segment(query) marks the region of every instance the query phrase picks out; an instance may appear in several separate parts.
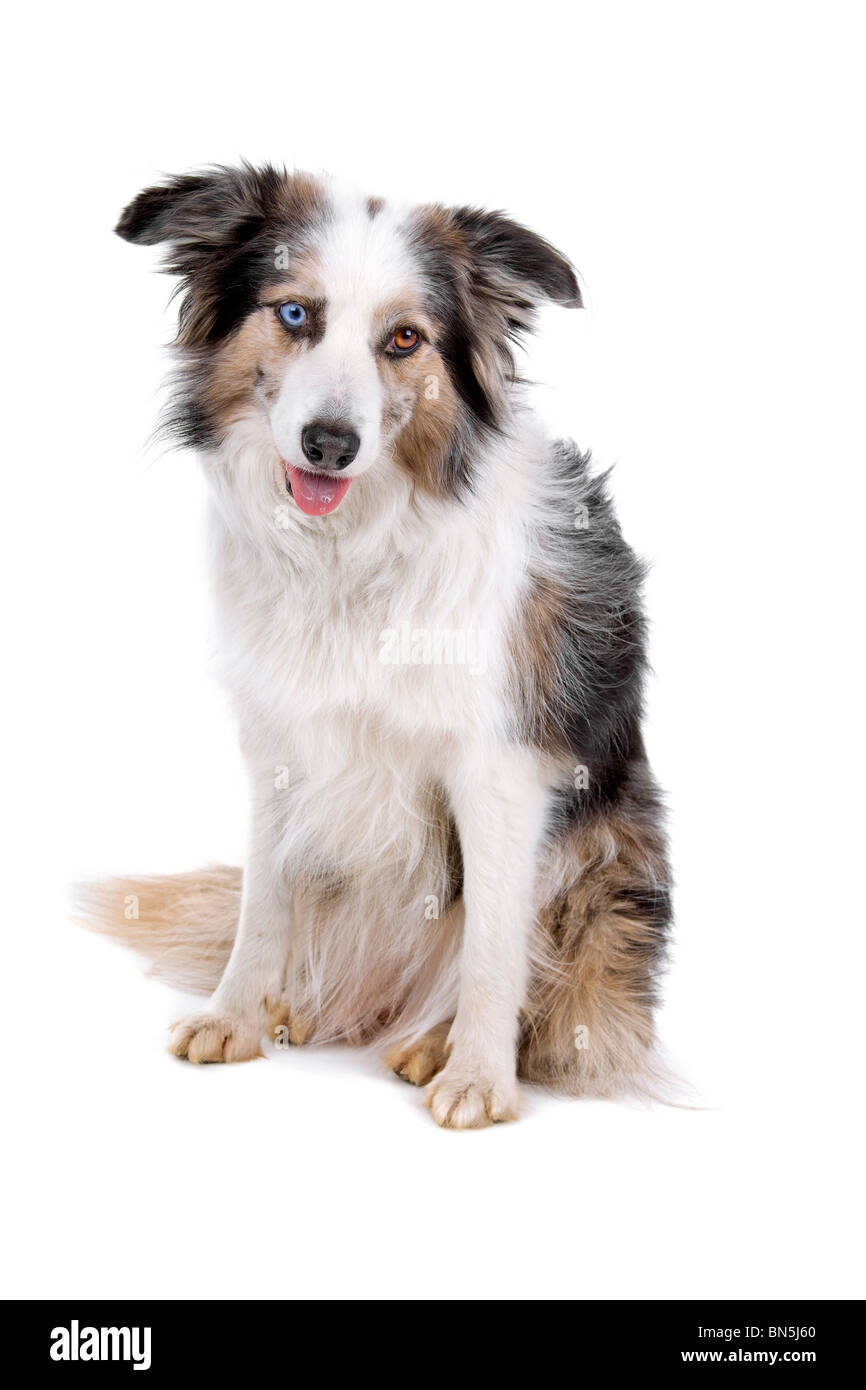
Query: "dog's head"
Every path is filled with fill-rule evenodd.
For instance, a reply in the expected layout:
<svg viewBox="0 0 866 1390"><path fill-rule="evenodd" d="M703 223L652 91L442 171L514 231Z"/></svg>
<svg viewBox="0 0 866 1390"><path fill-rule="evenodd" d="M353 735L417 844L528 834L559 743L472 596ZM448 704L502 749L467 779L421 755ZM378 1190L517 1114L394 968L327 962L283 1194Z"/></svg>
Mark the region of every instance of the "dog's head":
<svg viewBox="0 0 866 1390"><path fill-rule="evenodd" d="M168 245L166 269L182 278L182 294L177 342L184 366L173 424L186 442L217 445L239 421L251 421L302 511L318 517L337 508L352 481L378 466L401 468L417 486L435 495L458 494L472 483L472 442L505 425L513 372L511 342L533 323L534 310L545 300L579 307L580 294L573 268L549 243L501 214L440 206L394 207L380 199L343 194L325 179L248 166L183 176L142 192L123 213L116 231L128 241Z"/></svg>

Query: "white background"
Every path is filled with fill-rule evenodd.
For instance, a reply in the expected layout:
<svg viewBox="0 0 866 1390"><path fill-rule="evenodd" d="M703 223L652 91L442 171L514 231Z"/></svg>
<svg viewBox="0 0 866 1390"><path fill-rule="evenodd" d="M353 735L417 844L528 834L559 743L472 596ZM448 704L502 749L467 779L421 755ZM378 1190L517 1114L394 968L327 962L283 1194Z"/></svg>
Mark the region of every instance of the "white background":
<svg viewBox="0 0 866 1390"><path fill-rule="evenodd" d="M860 1243L863 964L858 568L862 547L864 249L862 47L855 4L453 4L42 6L15 11L5 87L6 301L3 499L5 890L3 945L5 1277L11 1296L387 1298L850 1297L862 1294ZM181 869L241 855L244 799L233 728L210 672L209 615L200 540L204 490L192 456L147 452L172 321L155 256L111 236L121 206L160 175L242 156L337 172L374 193L506 207L572 256L587 287L587 312L549 311L529 362L549 421L616 467L613 486L627 537L654 564L647 594L653 627L648 743L671 806L678 924L660 1031L703 1109L652 1108L529 1097L520 1123L474 1134L437 1131L414 1092L353 1051L294 1051L270 1063L194 1069L165 1055L165 1028L185 1002L142 976L136 959L66 923L65 884L84 873Z"/></svg>

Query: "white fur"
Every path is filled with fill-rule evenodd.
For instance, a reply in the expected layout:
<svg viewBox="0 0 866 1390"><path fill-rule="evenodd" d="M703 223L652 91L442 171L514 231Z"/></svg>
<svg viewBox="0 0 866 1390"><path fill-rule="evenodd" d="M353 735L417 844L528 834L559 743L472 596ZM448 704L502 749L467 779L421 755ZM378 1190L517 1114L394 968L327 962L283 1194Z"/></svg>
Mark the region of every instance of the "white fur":
<svg viewBox="0 0 866 1390"><path fill-rule="evenodd" d="M403 295L408 302L417 276L407 245L399 237L399 215L390 207L371 220L361 199L345 193L337 202L335 215L316 244L317 270L327 294L327 330L321 340L298 357L285 374L280 393L270 413L271 434L284 461L304 467L300 436L305 425L324 419L348 421L361 439L361 450L342 476L355 478L374 466L387 439L382 427L383 391L376 364L377 344L370 336L377 308L387 300Z"/></svg>
<svg viewBox="0 0 866 1390"><path fill-rule="evenodd" d="M460 504L423 495L395 468L377 430L381 400L366 325L376 303L402 286L412 270L386 217L361 222L353 214L332 231L322 249L329 296L328 329L322 342L290 369L270 419L253 410L204 461L212 487L211 536L224 678L236 707L251 786L251 824L239 933L224 977L206 1012L178 1026L190 1057L211 1056L215 1038L228 1039L221 1056L248 1056L280 1006L315 1036L363 1036L377 1009L401 1005L400 1036L410 1040L452 1017L450 1060L430 1088L431 1111L439 1122L467 1126L515 1112L517 1019L525 988L539 843L552 775L539 753L515 748L508 736L506 637L524 587L535 509L534 484L548 445L529 416L516 403L509 431L479 460L475 492ZM338 511L310 518L286 495L283 465L311 412L341 398L365 441L350 474L357 477ZM382 634L405 623L412 630L484 633L485 662L396 663L381 660ZM446 909L447 867L443 798L456 821L464 862L464 897Z"/></svg>

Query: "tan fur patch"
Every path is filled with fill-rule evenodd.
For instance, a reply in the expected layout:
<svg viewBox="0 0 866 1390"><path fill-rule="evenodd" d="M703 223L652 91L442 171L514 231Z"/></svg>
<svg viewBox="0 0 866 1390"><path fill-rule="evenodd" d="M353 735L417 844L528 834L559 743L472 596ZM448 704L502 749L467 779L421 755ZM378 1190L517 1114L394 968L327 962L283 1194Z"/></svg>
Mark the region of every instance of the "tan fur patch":
<svg viewBox="0 0 866 1390"><path fill-rule="evenodd" d="M256 399L258 389L267 400L269 392L278 392L280 375L289 359L302 349L280 328L271 309L262 309L249 316L235 335L223 344L216 356L211 374L203 391L204 399L214 418L224 427L230 425L247 412Z"/></svg>
<svg viewBox="0 0 866 1390"><path fill-rule="evenodd" d="M304 172L299 172L284 180L280 204L280 214L284 216L289 227L303 227L314 224L326 214L328 204L326 191L315 176Z"/></svg>
<svg viewBox="0 0 866 1390"><path fill-rule="evenodd" d="M408 295L380 306L375 317L378 336L383 341L400 326L411 326L422 334L422 345L406 358L381 357L377 365L384 392L383 427L386 433L397 431L393 459L423 491L438 497L443 491L442 461L451 447L458 414L458 400L444 362L435 345L438 329L421 304Z"/></svg>
<svg viewBox="0 0 866 1390"><path fill-rule="evenodd" d="M250 314L235 333L221 345L215 356L209 377L203 389L203 398L214 419L223 427L230 425L247 412L258 398L268 401L278 393L282 376L289 360L303 350L305 340L295 340L280 326L272 305L293 299L314 300L321 296L315 254L311 251L298 253L293 259L291 279L275 283L264 292L269 303Z"/></svg>
<svg viewBox="0 0 866 1390"><path fill-rule="evenodd" d="M552 691L560 678L557 666L567 595L561 583L547 577L533 576L514 621L509 641L514 687L521 692L521 704L528 716L528 726L520 733L543 747L548 745L545 714L548 704L548 692Z"/></svg>
<svg viewBox="0 0 866 1390"><path fill-rule="evenodd" d="M399 369L410 380L416 401L411 417L398 436L394 453L395 462L408 474L420 489L433 496L440 496L444 493L442 464L452 446L454 431L458 413L458 401L443 361L433 348L410 357Z"/></svg>
<svg viewBox="0 0 866 1390"><path fill-rule="evenodd" d="M448 1056L447 1039L451 1024L446 1022L431 1030L416 1042L409 1045L397 1045L386 1053L384 1059L386 1066L409 1083L418 1086L426 1085L444 1066Z"/></svg>

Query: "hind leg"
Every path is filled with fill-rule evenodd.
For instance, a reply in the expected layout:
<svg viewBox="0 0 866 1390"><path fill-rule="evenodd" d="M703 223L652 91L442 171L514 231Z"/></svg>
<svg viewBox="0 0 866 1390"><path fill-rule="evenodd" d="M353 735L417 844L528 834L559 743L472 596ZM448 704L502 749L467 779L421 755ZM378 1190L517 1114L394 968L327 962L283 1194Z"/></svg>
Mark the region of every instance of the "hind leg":
<svg viewBox="0 0 866 1390"><path fill-rule="evenodd" d="M578 1094L608 1095L627 1090L646 1090L654 1068L654 1008L671 912L668 872L657 797L648 778L635 776L617 805L569 828L552 849L549 871L547 904L538 918L538 947L545 964L534 974L525 1011L520 1060L521 1077Z"/></svg>

